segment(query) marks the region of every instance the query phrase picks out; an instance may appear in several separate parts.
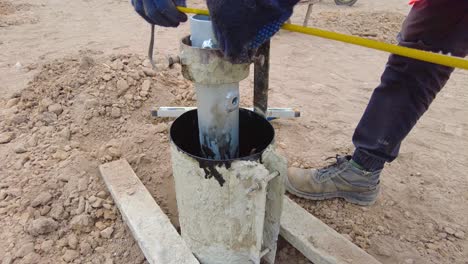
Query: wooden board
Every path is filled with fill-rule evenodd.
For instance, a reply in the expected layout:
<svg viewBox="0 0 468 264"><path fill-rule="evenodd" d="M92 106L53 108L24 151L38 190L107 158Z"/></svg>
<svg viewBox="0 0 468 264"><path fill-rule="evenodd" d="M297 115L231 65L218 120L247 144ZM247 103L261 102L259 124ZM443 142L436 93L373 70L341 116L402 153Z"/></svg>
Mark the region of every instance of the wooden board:
<svg viewBox="0 0 468 264"><path fill-rule="evenodd" d="M124 220L129 227L145 256L148 262L152 264L199 264L199 263L171 223L169 219L160 208L151 195L141 182L126 160L124 159L101 165L99 168L101 175L115 202L119 209Z"/></svg>
<svg viewBox="0 0 468 264"><path fill-rule="evenodd" d="M315 217L289 198L285 197L283 204L283 210L281 220L281 226L280 235L287 240L290 244L296 248L311 261L315 264L380 264L380 262L348 240L324 223Z"/></svg>

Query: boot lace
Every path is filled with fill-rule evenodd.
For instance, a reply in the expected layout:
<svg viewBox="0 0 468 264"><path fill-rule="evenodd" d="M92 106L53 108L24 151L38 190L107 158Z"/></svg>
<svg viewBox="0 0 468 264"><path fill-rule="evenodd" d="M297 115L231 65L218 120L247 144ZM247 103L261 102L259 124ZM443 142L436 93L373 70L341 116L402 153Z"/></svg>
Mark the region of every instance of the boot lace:
<svg viewBox="0 0 468 264"><path fill-rule="evenodd" d="M318 170L317 176L316 177L318 181L322 182L337 175L342 172L346 169L346 166L341 166L341 165L346 159L346 158L339 155L334 156L336 157L329 157L325 159L326 161L334 158L337 160L333 163L329 165Z"/></svg>

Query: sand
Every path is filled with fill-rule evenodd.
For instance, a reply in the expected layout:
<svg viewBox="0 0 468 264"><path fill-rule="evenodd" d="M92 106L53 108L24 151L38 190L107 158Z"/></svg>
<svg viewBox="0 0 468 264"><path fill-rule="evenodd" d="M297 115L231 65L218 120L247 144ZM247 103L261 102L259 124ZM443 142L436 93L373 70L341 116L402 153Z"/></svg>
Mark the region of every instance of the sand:
<svg viewBox="0 0 468 264"><path fill-rule="evenodd" d="M0 235L0 260L4 263L145 263L144 257L128 231L104 186L97 169L98 164L125 157L174 224L178 225L170 163L167 131L172 119L151 119L150 110L157 106L195 105L193 86L182 78L179 68L151 70L145 58L149 27L135 15L127 1L64 1L40 0L35 2L0 0L0 153ZM467 190L468 147L467 72L457 70L447 85L403 145L400 157L386 168L382 176L382 193L375 205L363 208L338 200L315 202L295 199L306 209L359 246L384 263L465 263L468 258L468 202ZM290 165L309 168L328 164L327 157L352 152L351 136L384 67L387 54L288 32L282 32L273 39L272 54L270 105L280 107L295 107L303 113L300 119L274 121L279 151L289 159ZM408 8L403 0L381 1L361 0L352 8L336 7L330 0L316 5L309 25L389 42L393 42ZM161 61L167 54L177 54L178 40L188 32L187 24L177 29L157 29L157 58ZM302 255L282 241L277 263L309 263ZM242 85L242 106L252 105L251 75ZM305 5L296 7L293 23L301 23L305 12ZM204 6L196 0L194 6Z"/></svg>

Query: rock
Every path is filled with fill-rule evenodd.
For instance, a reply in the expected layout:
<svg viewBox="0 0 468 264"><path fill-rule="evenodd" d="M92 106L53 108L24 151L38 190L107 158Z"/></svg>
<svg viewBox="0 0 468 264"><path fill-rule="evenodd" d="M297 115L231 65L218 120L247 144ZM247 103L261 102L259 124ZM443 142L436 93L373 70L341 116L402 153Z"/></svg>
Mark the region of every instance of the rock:
<svg viewBox="0 0 468 264"><path fill-rule="evenodd" d="M36 147L38 144L38 138L36 134L33 135L27 140L26 145L28 147Z"/></svg>
<svg viewBox="0 0 468 264"><path fill-rule="evenodd" d="M80 254L82 255L86 255L84 256L88 255L92 253L92 249L91 245L87 242L83 242L81 243L80 244Z"/></svg>
<svg viewBox="0 0 468 264"><path fill-rule="evenodd" d="M30 156L28 155L20 157L18 160L17 160L15 165L15 169L19 170L23 168L24 164L30 160Z"/></svg>
<svg viewBox="0 0 468 264"><path fill-rule="evenodd" d="M34 207L36 207L41 205L45 205L52 199L52 195L48 192L43 192L36 196L36 198L31 202L31 206Z"/></svg>
<svg viewBox="0 0 468 264"><path fill-rule="evenodd" d="M111 238L112 235L114 231L114 228L112 227L108 227L106 228L100 232L101 237L108 239Z"/></svg>
<svg viewBox="0 0 468 264"><path fill-rule="evenodd" d="M444 239L447 238L447 233L443 232L438 233L437 235L440 239Z"/></svg>
<svg viewBox="0 0 468 264"><path fill-rule="evenodd" d="M16 105L17 105L20 100L20 98L13 98L9 100L8 99L6 106L8 108L10 108Z"/></svg>
<svg viewBox="0 0 468 264"><path fill-rule="evenodd" d="M101 191L97 193L96 196L102 199L106 199L108 196L107 192L105 191Z"/></svg>
<svg viewBox="0 0 468 264"><path fill-rule="evenodd" d="M89 215L85 214L81 214L74 217L73 218L70 222L70 225L73 230L85 232L90 232L91 230L91 228L94 224L92 219Z"/></svg>
<svg viewBox="0 0 468 264"><path fill-rule="evenodd" d="M86 205L84 197L80 197L79 200L78 207L75 211L76 216L77 215L82 214L85 210L85 203Z"/></svg>
<svg viewBox="0 0 468 264"><path fill-rule="evenodd" d="M15 253L15 257L18 258L22 258L31 253L34 252L34 243L30 242L28 242L21 246L17 252Z"/></svg>
<svg viewBox="0 0 468 264"><path fill-rule="evenodd" d="M460 239L463 239L465 237L465 233L462 231L458 231L454 233L454 236Z"/></svg>
<svg viewBox="0 0 468 264"><path fill-rule="evenodd" d="M60 149L58 150L51 156L55 159L62 161L67 159L68 157L68 153L65 151Z"/></svg>
<svg viewBox="0 0 468 264"><path fill-rule="evenodd" d="M165 123L161 123L157 124L154 128L156 133L163 133L167 131L168 129L168 125Z"/></svg>
<svg viewBox="0 0 468 264"><path fill-rule="evenodd" d="M128 74L128 76L135 80L140 80L141 78L141 77L138 72L134 71L130 71Z"/></svg>
<svg viewBox="0 0 468 264"><path fill-rule="evenodd" d="M104 219L109 220L115 220L117 217L113 211L109 210L104 210L103 215Z"/></svg>
<svg viewBox="0 0 468 264"><path fill-rule="evenodd" d="M406 218L411 218L411 215L409 211L405 211L404 214Z"/></svg>
<svg viewBox="0 0 468 264"><path fill-rule="evenodd" d="M59 132L59 136L63 139L67 141L69 141L71 138L71 132L69 128L67 127L63 129Z"/></svg>
<svg viewBox="0 0 468 264"><path fill-rule="evenodd" d="M43 112L41 120L47 125L49 125L57 121L58 118L56 114L52 112Z"/></svg>
<svg viewBox="0 0 468 264"><path fill-rule="evenodd" d="M15 138L15 134L12 132L3 132L5 133L0 133L0 144L5 144L10 142Z"/></svg>
<svg viewBox="0 0 468 264"><path fill-rule="evenodd" d="M64 214L64 209L62 205L58 204L53 204L51 210L49 214L52 218L56 220L60 220L64 218L63 216Z"/></svg>
<svg viewBox="0 0 468 264"><path fill-rule="evenodd" d="M121 109L117 107L112 107L110 115L112 116L110 117L116 118L120 118L121 116Z"/></svg>
<svg viewBox="0 0 468 264"><path fill-rule="evenodd" d="M87 110L96 108L99 104L98 100L97 100L93 98L89 99L87 99L84 104L86 109L87 109Z"/></svg>
<svg viewBox="0 0 468 264"><path fill-rule="evenodd" d="M88 178L86 177L82 178L80 178L78 182L78 191L86 191L88 188Z"/></svg>
<svg viewBox="0 0 468 264"><path fill-rule="evenodd" d="M97 228L101 231L107 228L107 225L101 221L97 221L99 222L96 222L95 227Z"/></svg>
<svg viewBox="0 0 468 264"><path fill-rule="evenodd" d="M41 261L41 257L40 255L33 252L31 253L30 253L23 258L19 264L31 264L44 263Z"/></svg>
<svg viewBox="0 0 468 264"><path fill-rule="evenodd" d="M406 259L404 262L404 264L413 264L416 262L412 259Z"/></svg>
<svg viewBox="0 0 468 264"><path fill-rule="evenodd" d="M35 220L33 220L29 226L28 231L32 236L36 236L50 233L54 231L58 228L58 224L54 219L42 217Z"/></svg>
<svg viewBox="0 0 468 264"><path fill-rule="evenodd" d="M18 154L26 153L27 151L26 146L25 148L24 144L18 144L16 147L15 145L14 152Z"/></svg>
<svg viewBox="0 0 468 264"><path fill-rule="evenodd" d="M126 80L123 80L121 79L117 81L117 85L118 95L119 97L123 95L128 91L129 87L129 86Z"/></svg>
<svg viewBox="0 0 468 264"><path fill-rule="evenodd" d="M62 182L68 182L69 180L69 175L63 174L61 174L57 176L57 179Z"/></svg>
<svg viewBox="0 0 468 264"><path fill-rule="evenodd" d="M46 240L41 244L40 248L43 252L47 252L46 253L51 251L53 247L54 243L54 241L52 240Z"/></svg>
<svg viewBox="0 0 468 264"><path fill-rule="evenodd" d="M4 190L0 190L0 201L5 199L8 195L6 191Z"/></svg>
<svg viewBox="0 0 468 264"><path fill-rule="evenodd" d="M76 235L72 233L71 233L68 238L68 244L71 249L77 249L78 243L78 239Z"/></svg>
<svg viewBox="0 0 468 264"><path fill-rule="evenodd" d="M141 88L142 91L147 92L150 90L151 84L151 80L147 79L143 81Z"/></svg>
<svg viewBox="0 0 468 264"><path fill-rule="evenodd" d="M96 201L91 204L92 207L95 208L101 208L103 203L103 200L99 198L97 198Z"/></svg>
<svg viewBox="0 0 468 264"><path fill-rule="evenodd" d="M425 244L426 248L433 250L437 250L439 247L438 245L431 243L427 243Z"/></svg>
<svg viewBox="0 0 468 264"><path fill-rule="evenodd" d="M72 141L71 140L70 145L73 149L76 149L80 147L80 143L76 141Z"/></svg>
<svg viewBox="0 0 468 264"><path fill-rule="evenodd" d="M79 257L79 253L77 251L73 250L66 250L65 254L62 257L63 260L67 262L72 262L77 258Z"/></svg>
<svg viewBox="0 0 468 264"><path fill-rule="evenodd" d="M48 107L49 106L53 104L54 103L50 98L46 97L47 98L43 98L40 103L40 105L43 109L47 109Z"/></svg>
<svg viewBox="0 0 468 264"><path fill-rule="evenodd" d="M95 63L93 58L87 56L83 56L80 61L80 64L79 69L83 71L87 71L88 70L92 67L93 67Z"/></svg>
<svg viewBox="0 0 468 264"><path fill-rule="evenodd" d="M51 207L47 205L43 206L40 210L40 215L43 216L47 215L49 213L51 209Z"/></svg>
<svg viewBox="0 0 468 264"><path fill-rule="evenodd" d="M108 74L104 74L102 77L103 80L105 81L109 81L113 78L112 75Z"/></svg>
<svg viewBox="0 0 468 264"><path fill-rule="evenodd" d="M121 149L115 146L112 146L108 148L107 151L112 158L120 158L122 154L121 150L119 150Z"/></svg>
<svg viewBox="0 0 468 264"><path fill-rule="evenodd" d="M118 59L116 60L111 64L111 68L115 70L121 71L122 70L124 65L123 64L121 60Z"/></svg>
<svg viewBox="0 0 468 264"><path fill-rule="evenodd" d="M19 62L17 62L14 67L15 67L16 70L20 71L23 67L23 65Z"/></svg>
<svg viewBox="0 0 468 264"><path fill-rule="evenodd" d="M378 227L377 225L377 230L380 232L384 232L385 230L385 228L384 227L379 225Z"/></svg>
<svg viewBox="0 0 468 264"><path fill-rule="evenodd" d="M21 196L23 192L22 193L22 189L18 188L11 188L7 189L7 194L12 197L19 197Z"/></svg>
<svg viewBox="0 0 468 264"><path fill-rule="evenodd" d="M1 263L4 264L12 264L13 262L13 258L7 253L3 258Z"/></svg>
<svg viewBox="0 0 468 264"><path fill-rule="evenodd" d="M151 77L152 77L156 76L156 72L153 69L145 67L142 69L145 75Z"/></svg>
<svg viewBox="0 0 468 264"><path fill-rule="evenodd" d="M148 92L146 91L142 91L138 94L142 97L147 97L148 96Z"/></svg>
<svg viewBox="0 0 468 264"><path fill-rule="evenodd" d="M424 225L426 229L431 231L434 230L434 224L430 223L425 223Z"/></svg>
<svg viewBox="0 0 468 264"><path fill-rule="evenodd" d="M110 256L106 256L106 260L105 260L104 264L113 264L114 263L112 258Z"/></svg>
<svg viewBox="0 0 468 264"><path fill-rule="evenodd" d="M455 229L454 231L453 229L449 227L445 227L444 230L447 234L452 235L456 234L455 233Z"/></svg>
<svg viewBox="0 0 468 264"><path fill-rule="evenodd" d="M14 115L11 119L11 122L16 125L20 125L21 124L29 122L27 121L29 120L27 115L25 114L18 114Z"/></svg>
<svg viewBox="0 0 468 264"><path fill-rule="evenodd" d="M63 112L63 108L61 104L57 103L53 104L49 106L48 107L48 111L54 113L58 116L59 115Z"/></svg>

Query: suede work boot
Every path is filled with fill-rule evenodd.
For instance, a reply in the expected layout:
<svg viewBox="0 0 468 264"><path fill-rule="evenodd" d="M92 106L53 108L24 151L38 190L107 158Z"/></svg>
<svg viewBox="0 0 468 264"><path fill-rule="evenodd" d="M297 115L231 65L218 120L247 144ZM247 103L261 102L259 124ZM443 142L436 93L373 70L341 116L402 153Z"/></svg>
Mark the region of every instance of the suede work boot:
<svg viewBox="0 0 468 264"><path fill-rule="evenodd" d="M375 201L379 193L379 177L381 170L373 172L362 170L353 165L351 161L351 156L336 156L337 162L331 165L321 169L309 169L289 168L286 183L286 188L288 192L299 197L312 200L322 200L334 198L342 198L351 203L365 206L372 205Z"/></svg>

